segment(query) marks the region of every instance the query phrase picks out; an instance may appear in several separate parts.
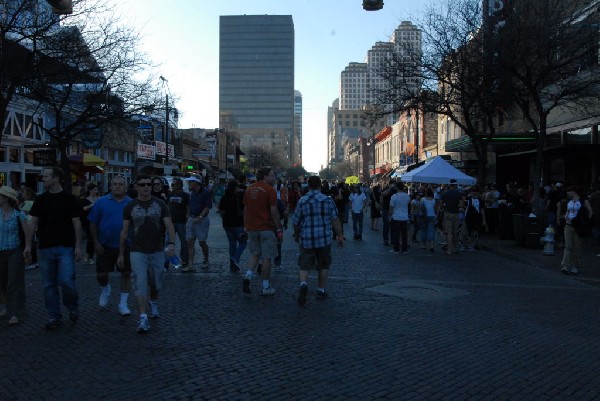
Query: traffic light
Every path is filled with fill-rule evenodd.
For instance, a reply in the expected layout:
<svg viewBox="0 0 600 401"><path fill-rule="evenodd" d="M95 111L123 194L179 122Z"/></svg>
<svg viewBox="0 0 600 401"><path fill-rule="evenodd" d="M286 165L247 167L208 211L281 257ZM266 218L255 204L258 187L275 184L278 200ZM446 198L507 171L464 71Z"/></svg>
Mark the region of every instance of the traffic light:
<svg viewBox="0 0 600 401"><path fill-rule="evenodd" d="M48 4L52 6L54 14L66 15L65 14L73 14L72 0L46 0Z"/></svg>
<svg viewBox="0 0 600 401"><path fill-rule="evenodd" d="M384 4L383 0L363 0L363 9L369 11L377 11L382 9L384 5Z"/></svg>
<svg viewBox="0 0 600 401"><path fill-rule="evenodd" d="M194 170L195 168L195 166L193 165L183 164L183 170L188 171Z"/></svg>

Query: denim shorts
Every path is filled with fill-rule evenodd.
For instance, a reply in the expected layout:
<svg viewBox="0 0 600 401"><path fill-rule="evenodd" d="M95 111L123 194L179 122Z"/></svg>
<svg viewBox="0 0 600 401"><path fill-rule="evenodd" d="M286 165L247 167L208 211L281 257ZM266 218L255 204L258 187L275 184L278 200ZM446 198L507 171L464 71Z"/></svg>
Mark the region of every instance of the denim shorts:
<svg viewBox="0 0 600 401"><path fill-rule="evenodd" d="M130 252L130 259L132 271L132 285L136 296L148 296L148 289L150 285L157 290L161 289L162 280L165 269L164 268L164 251L149 254L138 252Z"/></svg>
<svg viewBox="0 0 600 401"><path fill-rule="evenodd" d="M208 217L203 218L199 222L195 223L193 222L194 218L189 217L186 226L186 240L193 240L197 239L200 241L206 241L208 234L210 225L210 221Z"/></svg>

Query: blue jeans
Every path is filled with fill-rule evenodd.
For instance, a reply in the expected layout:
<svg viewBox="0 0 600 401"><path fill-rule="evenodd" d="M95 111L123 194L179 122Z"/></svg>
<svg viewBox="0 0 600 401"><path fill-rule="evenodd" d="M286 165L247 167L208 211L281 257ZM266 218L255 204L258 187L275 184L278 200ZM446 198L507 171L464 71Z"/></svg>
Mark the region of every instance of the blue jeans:
<svg viewBox="0 0 600 401"><path fill-rule="evenodd" d="M227 236L229 243L229 256L232 261L239 265L240 259L247 245L247 236L242 234L244 233L244 229L243 225L238 227L224 227L225 232Z"/></svg>
<svg viewBox="0 0 600 401"><path fill-rule="evenodd" d="M186 239L186 223L178 223L174 225L175 232L180 242L180 257L182 263L187 263L189 260L189 254L188 247Z"/></svg>
<svg viewBox="0 0 600 401"><path fill-rule="evenodd" d="M434 228L436 220L436 216L426 216L421 218L422 224L422 228L420 237L422 242L430 242L434 241L434 235L435 233Z"/></svg>
<svg viewBox="0 0 600 401"><path fill-rule="evenodd" d="M360 237L362 236L363 228L363 221L364 213L362 212L358 213L352 212L352 216L353 230L355 236L359 236Z"/></svg>
<svg viewBox="0 0 600 401"><path fill-rule="evenodd" d="M44 296L45 304L50 320L59 320L62 318L60 305L59 284L62 291L63 304L71 311L78 309L78 294L76 288L76 273L74 259L74 248L58 246L44 249L39 249L39 265L44 288Z"/></svg>

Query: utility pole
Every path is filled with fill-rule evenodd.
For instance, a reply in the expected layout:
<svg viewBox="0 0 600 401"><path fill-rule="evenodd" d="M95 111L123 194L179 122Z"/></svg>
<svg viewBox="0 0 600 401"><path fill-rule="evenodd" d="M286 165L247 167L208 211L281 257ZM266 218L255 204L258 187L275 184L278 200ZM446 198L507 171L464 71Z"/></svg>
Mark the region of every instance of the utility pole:
<svg viewBox="0 0 600 401"><path fill-rule="evenodd" d="M166 153L165 162L168 163L169 159L169 101L168 92L166 95L166 105L165 126L165 135L166 149Z"/></svg>

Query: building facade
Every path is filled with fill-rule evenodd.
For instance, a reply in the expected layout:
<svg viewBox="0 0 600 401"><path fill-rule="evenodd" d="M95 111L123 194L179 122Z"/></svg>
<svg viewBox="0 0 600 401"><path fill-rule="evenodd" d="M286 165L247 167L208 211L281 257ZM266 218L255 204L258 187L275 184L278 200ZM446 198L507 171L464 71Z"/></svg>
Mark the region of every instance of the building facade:
<svg viewBox="0 0 600 401"><path fill-rule="evenodd" d="M255 142L250 135L262 133L283 132L286 138L280 142L280 152L284 153L288 160L292 160L295 113L294 108L294 27L291 15L240 15L240 16L220 16L219 94L220 128L238 132L243 151L245 144ZM261 136L260 144L268 138Z"/></svg>

